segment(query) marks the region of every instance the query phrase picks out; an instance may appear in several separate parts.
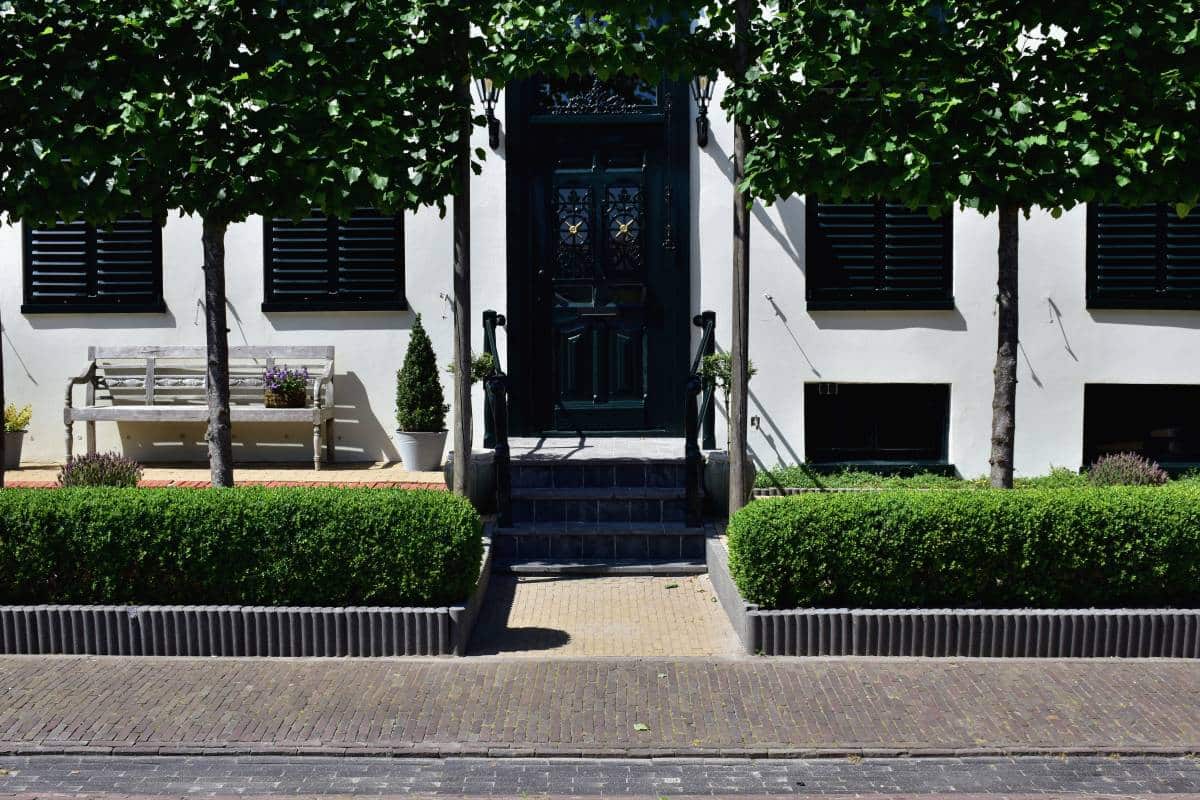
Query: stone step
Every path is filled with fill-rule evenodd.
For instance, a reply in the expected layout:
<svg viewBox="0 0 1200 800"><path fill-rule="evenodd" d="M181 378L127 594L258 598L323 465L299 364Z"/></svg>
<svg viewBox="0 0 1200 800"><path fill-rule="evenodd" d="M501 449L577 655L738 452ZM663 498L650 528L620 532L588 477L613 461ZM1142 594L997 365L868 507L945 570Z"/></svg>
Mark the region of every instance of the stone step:
<svg viewBox="0 0 1200 800"><path fill-rule="evenodd" d="M593 488L626 487L682 488L685 484L684 460L607 459L602 461L554 461L544 460L514 461L511 466L512 488Z"/></svg>
<svg viewBox="0 0 1200 800"><path fill-rule="evenodd" d="M686 490L671 488L656 488L608 487L600 489L514 489L512 496L512 517L514 522L563 524L568 523L677 523L686 520Z"/></svg>
<svg viewBox="0 0 1200 800"><path fill-rule="evenodd" d="M610 575L637 576L683 576L707 573L707 568L704 559L649 560L533 559L528 560L502 559L493 563L493 572L523 575Z"/></svg>
<svg viewBox="0 0 1200 800"><path fill-rule="evenodd" d="M661 524L599 523L593 524L540 523L536 524L519 524L511 528L495 528L492 532L492 552L495 559L543 560L547 559L630 560L660 560L703 559L705 554L705 533L703 528L688 528L681 523Z"/></svg>

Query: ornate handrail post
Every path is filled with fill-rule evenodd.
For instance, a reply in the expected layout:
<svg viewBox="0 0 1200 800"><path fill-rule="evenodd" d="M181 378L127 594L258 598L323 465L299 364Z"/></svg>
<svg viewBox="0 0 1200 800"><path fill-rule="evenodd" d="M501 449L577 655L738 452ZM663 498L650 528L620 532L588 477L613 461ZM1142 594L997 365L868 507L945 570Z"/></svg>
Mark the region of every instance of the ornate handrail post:
<svg viewBox="0 0 1200 800"><path fill-rule="evenodd" d="M484 349L492 358L492 369L490 374L484 378L484 404L485 426L484 446L493 448L493 465L495 481L497 524L501 527L512 527L511 502L511 470L508 434L507 377L501 365L496 337L496 327L506 325L506 317L493 310L487 310L483 312Z"/></svg>
<svg viewBox="0 0 1200 800"><path fill-rule="evenodd" d="M716 449L715 436L715 407L711 401L714 386L704 386L705 394L704 412L702 420L703 430L703 449L708 450ZM701 326L704 330L704 341L707 345L702 349L706 357L715 354L715 311L704 311L699 315L702 321Z"/></svg>
<svg viewBox="0 0 1200 800"><path fill-rule="evenodd" d="M715 437L713 430L714 424L711 402L713 387L703 380L703 358L715 352L715 312L705 311L693 318L693 324L703 330L701 341L692 362L686 386L684 416L686 517L688 527L699 527L703 522L703 460L700 447L702 416L704 429L704 445L713 450ZM698 400L703 391L704 397L703 403Z"/></svg>

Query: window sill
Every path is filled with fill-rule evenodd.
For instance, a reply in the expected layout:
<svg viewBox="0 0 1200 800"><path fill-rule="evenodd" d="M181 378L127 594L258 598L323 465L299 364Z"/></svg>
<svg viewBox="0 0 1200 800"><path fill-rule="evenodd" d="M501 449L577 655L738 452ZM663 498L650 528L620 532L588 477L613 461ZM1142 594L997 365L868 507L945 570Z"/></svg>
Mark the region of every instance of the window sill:
<svg viewBox="0 0 1200 800"><path fill-rule="evenodd" d="M919 299L905 298L841 298L835 299L811 298L806 301L807 311L876 311L899 310L953 310L955 306L954 297L942 298Z"/></svg>
<svg viewBox="0 0 1200 800"><path fill-rule="evenodd" d="M20 309L20 313L24 315L68 315L91 314L165 314L168 310L165 302L161 301L157 303L140 305L128 304L97 304L88 303L66 304L23 304Z"/></svg>
<svg viewBox="0 0 1200 800"><path fill-rule="evenodd" d="M353 303L330 301L292 302L269 301L262 303L261 310L265 313L337 312L408 311L409 306L406 300L377 303Z"/></svg>

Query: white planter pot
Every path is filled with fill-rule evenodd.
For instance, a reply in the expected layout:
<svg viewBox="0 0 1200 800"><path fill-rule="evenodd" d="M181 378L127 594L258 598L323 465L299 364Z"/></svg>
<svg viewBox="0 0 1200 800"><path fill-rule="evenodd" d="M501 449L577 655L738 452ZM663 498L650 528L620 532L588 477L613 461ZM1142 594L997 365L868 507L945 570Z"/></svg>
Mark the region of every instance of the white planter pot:
<svg viewBox="0 0 1200 800"><path fill-rule="evenodd" d="M491 513L495 511L495 483L494 452L490 450L472 452L472 464L470 478L469 497L473 505L482 513ZM453 486L453 474L455 454L452 450L447 456L443 473L447 487Z"/></svg>
<svg viewBox="0 0 1200 800"><path fill-rule="evenodd" d="M5 469L15 469L19 467L22 447L25 431L17 431L15 432L5 432L5 454L4 463Z"/></svg>
<svg viewBox="0 0 1200 800"><path fill-rule="evenodd" d="M405 469L409 471L434 471L440 469L448 431L430 432L410 432L396 431L397 446Z"/></svg>

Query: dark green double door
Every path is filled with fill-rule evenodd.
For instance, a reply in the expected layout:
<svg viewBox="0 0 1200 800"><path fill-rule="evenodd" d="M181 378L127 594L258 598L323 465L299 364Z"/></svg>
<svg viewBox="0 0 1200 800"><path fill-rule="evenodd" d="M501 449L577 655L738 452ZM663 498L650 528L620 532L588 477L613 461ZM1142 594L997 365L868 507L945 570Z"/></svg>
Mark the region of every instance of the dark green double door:
<svg viewBox="0 0 1200 800"><path fill-rule="evenodd" d="M589 433L680 434L689 340L688 246L678 200L687 198L686 178L674 166L666 118L610 120L557 118L532 121L526 130L530 157L526 164L528 270L510 263L510 280L527 291L526 317L523 321L529 362L521 365L529 392L522 417L524 433ZM510 326L523 324L510 313Z"/></svg>

